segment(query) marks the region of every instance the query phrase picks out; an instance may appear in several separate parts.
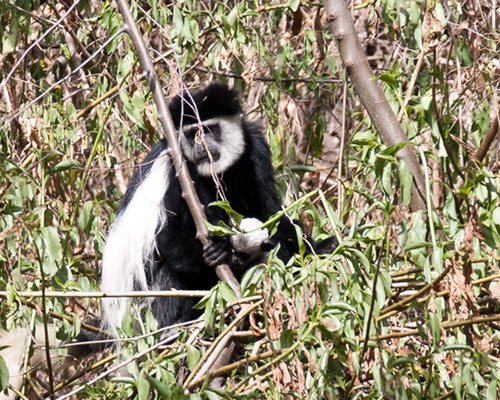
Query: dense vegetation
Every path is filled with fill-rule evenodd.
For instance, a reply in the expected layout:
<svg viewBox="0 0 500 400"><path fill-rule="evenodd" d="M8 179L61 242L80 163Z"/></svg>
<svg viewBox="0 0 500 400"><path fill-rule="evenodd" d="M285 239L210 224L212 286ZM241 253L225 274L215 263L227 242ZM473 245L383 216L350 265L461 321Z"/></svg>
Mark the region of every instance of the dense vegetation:
<svg viewBox="0 0 500 400"><path fill-rule="evenodd" d="M352 4L355 25L369 61L408 138L408 143L390 147L383 144L349 83L321 2L293 0L289 2L171 1L141 0L130 4L169 97L186 85L192 89L220 79L241 89L247 115L266 129L281 194L291 216L301 219L314 237L338 236L341 246L329 257L298 256L285 265L271 254L267 265L252 270L242 281L243 291L253 308L241 339L240 358L224 372L227 398L496 399L500 386L500 296L498 252L500 233L498 158L498 16L493 1L357 1ZM113 1L13 1L0 3L0 291L0 325L5 330L34 326L39 322L55 323L61 341L76 337L82 323L99 315L99 299L85 296L61 298L49 296L52 291L98 292L100 261L106 235L134 167L158 138L156 109L128 36L122 30L122 19ZM78 387L81 398L216 398L207 381L194 381L191 376L205 360L201 357L231 322L235 313L233 293L222 283L203 299L204 325L186 326L177 341L152 351L159 338L149 314L139 323L144 335L123 342L122 353L128 374L115 372L112 361L91 367L94 360L78 363L78 372L88 363L89 373L57 390L55 397ZM426 211L410 212L411 172L394 154L404 145L413 148L426 178ZM50 388L35 384L35 377L26 381L25 393L42 397ZM0 357L0 389L6 388L5 365ZM132 321L124 321L123 332L133 336ZM101 373L103 377L91 385L80 386ZM26 291L43 291L42 297L26 296Z"/></svg>

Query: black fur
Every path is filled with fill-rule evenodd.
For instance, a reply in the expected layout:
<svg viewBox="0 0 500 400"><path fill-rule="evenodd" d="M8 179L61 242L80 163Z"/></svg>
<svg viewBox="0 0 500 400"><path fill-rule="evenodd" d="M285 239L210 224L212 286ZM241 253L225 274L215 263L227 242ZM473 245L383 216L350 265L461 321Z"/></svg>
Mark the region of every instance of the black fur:
<svg viewBox="0 0 500 400"><path fill-rule="evenodd" d="M176 128L180 128L181 122L186 125L199 122L198 117L203 121L216 117L220 117L236 115L242 113L242 111L237 90L228 88L228 86L220 83L214 83L202 90L191 92L182 96L176 96L169 105L169 109Z"/></svg>

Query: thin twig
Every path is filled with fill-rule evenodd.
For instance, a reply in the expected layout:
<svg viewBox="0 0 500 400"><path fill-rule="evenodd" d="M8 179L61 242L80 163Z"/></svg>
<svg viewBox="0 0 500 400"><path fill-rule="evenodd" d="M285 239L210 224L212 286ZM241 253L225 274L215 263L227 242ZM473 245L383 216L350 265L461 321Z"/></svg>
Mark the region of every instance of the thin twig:
<svg viewBox="0 0 500 400"><path fill-rule="evenodd" d="M482 162L486 155L493 141L498 134L499 122L499 117L497 114L494 118L492 123L477 152L476 157L476 161Z"/></svg>
<svg viewBox="0 0 500 400"><path fill-rule="evenodd" d="M308 83L325 84L340 83L343 81L340 79L330 79L326 78L322 79L304 78L284 78L279 81L281 83ZM222 71L195 66L189 65L187 67L196 71L235 79L244 80L243 75L230 72ZM273 77L256 76L251 78L254 81L269 82L274 83L278 80Z"/></svg>
<svg viewBox="0 0 500 400"><path fill-rule="evenodd" d="M140 297L203 297L209 294L209 290L166 290L164 291L141 291L119 292L88 292L66 291L61 292L55 291L49 291L45 293L45 298L101 298ZM43 297L42 291L22 291L18 292L14 292L14 298L38 298ZM12 291L0 291L0 298L8 298L12 295Z"/></svg>
<svg viewBox="0 0 500 400"><path fill-rule="evenodd" d="M435 279L430 283L429 283L419 290L418 290L416 294L390 306L385 308L380 311L381 316L377 318L377 322L386 318L385 314L387 314L392 311L398 309L403 306L410 303L428 291L445 277L451 268L451 264L446 268L445 268L441 274Z"/></svg>
<svg viewBox="0 0 500 400"><path fill-rule="evenodd" d="M61 382L54 387L54 393L62 389L82 376L87 374L90 372L95 370L108 363L112 361L118 357L117 352L101 360L82 370L77 372L69 378Z"/></svg>
<svg viewBox="0 0 500 400"><path fill-rule="evenodd" d="M274 356L279 355L287 349L280 349L268 351L264 353L249 357L227 365L223 367L219 368L209 374L211 378L229 373L230 372L241 367L246 366L251 363L260 361L267 358ZM189 388L190 389L194 388L200 385L204 382L205 378L203 375L200 379L195 379L190 383Z"/></svg>
<svg viewBox="0 0 500 400"><path fill-rule="evenodd" d="M494 322L500 321L500 313L495 315L486 317L478 317L466 320L462 320L451 322L441 324L441 328L446 329L450 329L467 326L478 324L488 324ZM416 329L406 331L402 332L395 332L388 334L371 337L367 340L371 341L383 341L391 339L404 337L409 336L420 335L420 331ZM361 342L366 339L362 337L355 338ZM351 339L348 340L342 339L341 342L346 343L351 341Z"/></svg>
<svg viewBox="0 0 500 400"><path fill-rule="evenodd" d="M79 4L81 0L77 0L70 6L65 14L59 18L59 20L46 30L38 39L33 42L19 58L3 81L0 85L0 92L2 92L4 87L15 72L17 68L23 61L27 56L33 48L37 47L42 40L48 35L57 27L61 25L63 19L67 18L71 13Z"/></svg>
<svg viewBox="0 0 500 400"><path fill-rule="evenodd" d="M85 60L80 66L73 70L62 78L48 87L48 88L35 98L26 105L14 113L8 116L8 122L20 116L28 109L34 104L40 100L57 87L61 85L65 82L69 80L71 76L72 76L78 72L102 51L117 37L122 34L122 31L118 31L111 37L102 44L91 57Z"/></svg>

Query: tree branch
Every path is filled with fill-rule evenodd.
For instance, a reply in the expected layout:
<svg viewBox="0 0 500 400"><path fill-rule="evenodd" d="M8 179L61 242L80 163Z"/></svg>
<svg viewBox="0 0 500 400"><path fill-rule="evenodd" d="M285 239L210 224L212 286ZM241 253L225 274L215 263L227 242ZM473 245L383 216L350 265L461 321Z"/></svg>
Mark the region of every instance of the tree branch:
<svg viewBox="0 0 500 400"><path fill-rule="evenodd" d="M356 92L384 143L388 146L404 143L408 141L379 84L374 78L374 74L368 62L355 30L352 17L345 0L324 0L325 8L330 28L337 41L339 52ZM397 153L398 159L405 161L413 176L412 193L410 207L411 211L425 210L425 192L425 180L416 157L410 146L406 146Z"/></svg>
<svg viewBox="0 0 500 400"><path fill-rule="evenodd" d="M499 122L499 117L497 114L494 118L492 123L477 152L476 157L476 161L482 162L488 151L493 141L498 134Z"/></svg>
<svg viewBox="0 0 500 400"><path fill-rule="evenodd" d="M171 158L182 190L183 196L189 208L195 224L197 232L197 237L204 246L207 242L208 231L203 222L206 218L204 211L194 187L185 161L183 157L177 133L169 111L165 97L161 88L161 84L140 33L130 11L127 1L123 0L117 0L118 9L124 20L124 28L130 37L136 51L141 66L145 72L145 77L153 94L158 113L158 119L160 123L165 137L170 148L169 154ZM223 264L216 267L216 272L219 279L227 282L233 290L239 299L241 296L239 284L228 265Z"/></svg>
<svg viewBox="0 0 500 400"><path fill-rule="evenodd" d="M208 241L207 237L208 231L203 222L206 218L203 208L196 192L180 147L179 140L160 83L152 62L137 26L131 14L126 0L117 0L117 6L124 19L124 27L131 39L138 56L141 66L146 74L146 79L154 97L158 112L158 117L170 149L168 153L172 160L182 191L182 195L189 208L197 230L197 238L205 245ZM219 279L228 283L233 290L237 298L241 299L240 285L227 264L221 264L216 267L216 273ZM216 369L230 362L236 346L229 344L227 348L218 348L218 355L214 352L217 362L212 365L212 369Z"/></svg>

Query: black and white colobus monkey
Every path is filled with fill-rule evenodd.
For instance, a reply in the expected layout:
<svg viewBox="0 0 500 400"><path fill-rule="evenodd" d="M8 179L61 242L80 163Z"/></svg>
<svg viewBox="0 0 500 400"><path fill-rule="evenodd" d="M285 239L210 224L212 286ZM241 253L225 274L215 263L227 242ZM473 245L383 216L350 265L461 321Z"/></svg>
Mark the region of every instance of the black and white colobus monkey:
<svg viewBox="0 0 500 400"><path fill-rule="evenodd" d="M167 154L167 141L161 140L154 147L134 173L107 241L103 257L102 290L106 292L141 290L203 290L213 288L218 279L212 266L225 259L234 268L249 265L239 257L228 257L232 249L214 241L204 250L196 235L195 226L177 180L173 166ZM226 198L233 209L247 218L265 221L282 208L275 184L270 150L259 127L244 118L237 91L217 82L203 89L175 97L169 107L175 125L178 130L183 153L200 200L205 208L207 220L214 225L229 218L220 207L206 207L212 202ZM155 298L150 305L154 315L162 327L194 318L197 314L192 308L196 301L189 298ZM282 217L276 234L270 239L273 245L280 244L279 257L287 261L298 249L295 227L288 217ZM120 326L126 311L127 299L106 299L103 303L104 327L113 330ZM308 237L307 241L313 248L309 250L323 254L333 251L338 243L333 237L317 243ZM261 246L248 245L243 252L254 246L256 252L269 250L269 241L261 236Z"/></svg>

